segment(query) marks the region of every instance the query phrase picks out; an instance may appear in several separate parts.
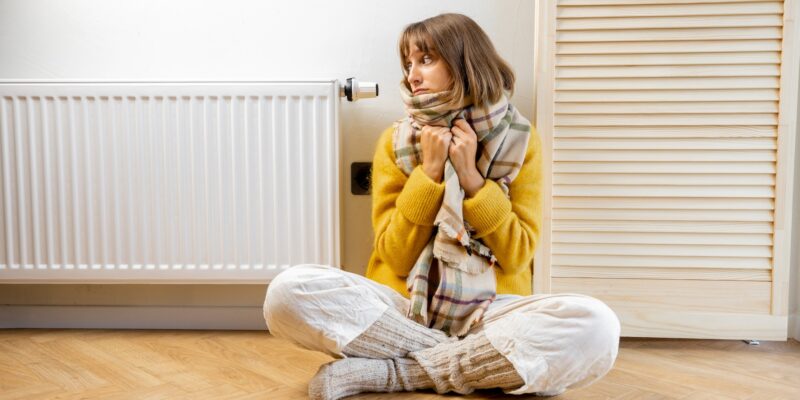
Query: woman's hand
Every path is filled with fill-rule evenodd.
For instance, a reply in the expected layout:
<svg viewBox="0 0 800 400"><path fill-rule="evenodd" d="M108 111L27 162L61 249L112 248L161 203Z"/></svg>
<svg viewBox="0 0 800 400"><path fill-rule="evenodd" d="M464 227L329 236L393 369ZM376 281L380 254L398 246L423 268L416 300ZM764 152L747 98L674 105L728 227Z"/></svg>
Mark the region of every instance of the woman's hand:
<svg viewBox="0 0 800 400"><path fill-rule="evenodd" d="M452 134L450 129L446 127L425 125L421 130L422 166L424 173L434 181L438 183L442 182L444 171L444 166L448 156L448 149L451 145Z"/></svg>
<svg viewBox="0 0 800 400"><path fill-rule="evenodd" d="M453 126L450 130L452 133L452 143L449 148L449 153L450 159L457 173L460 184L468 197L473 197L484 184L484 179L478 170L476 165L477 143L477 135L466 120L459 118L454 122Z"/></svg>

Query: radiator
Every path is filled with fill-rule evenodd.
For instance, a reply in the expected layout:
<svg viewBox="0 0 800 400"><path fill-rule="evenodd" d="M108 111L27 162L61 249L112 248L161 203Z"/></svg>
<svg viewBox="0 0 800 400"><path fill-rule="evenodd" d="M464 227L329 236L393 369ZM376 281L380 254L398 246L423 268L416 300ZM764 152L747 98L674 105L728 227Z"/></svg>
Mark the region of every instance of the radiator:
<svg viewBox="0 0 800 400"><path fill-rule="evenodd" d="M305 262L340 266L340 195L341 169L339 119L340 84L336 81L315 82L0 82L0 143L2 154L0 181L0 282L83 283L123 282L130 283L248 283L267 282L287 267Z"/></svg>

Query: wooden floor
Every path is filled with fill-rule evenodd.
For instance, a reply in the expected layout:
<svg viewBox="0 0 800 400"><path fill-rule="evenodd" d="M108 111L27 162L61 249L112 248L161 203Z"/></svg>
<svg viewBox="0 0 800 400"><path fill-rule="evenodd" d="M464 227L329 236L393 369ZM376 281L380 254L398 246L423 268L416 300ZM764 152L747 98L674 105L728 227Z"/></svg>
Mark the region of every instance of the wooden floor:
<svg viewBox="0 0 800 400"><path fill-rule="evenodd" d="M307 383L320 365L333 359L326 355L297 348L283 340L272 337L267 331L143 331L121 330L0 330L0 399L182 399L305 399ZM637 339L623 338L615 368L602 380L587 388L569 391L553 399L800 399L800 343L793 340L786 342L763 342L759 345L749 345L741 341L707 340ZM429 390L410 393L358 395L352 399L432 399L459 398L457 394L439 395ZM505 397L500 390L489 390L462 397L470 399L491 399ZM519 399L536 398L532 396L506 396Z"/></svg>

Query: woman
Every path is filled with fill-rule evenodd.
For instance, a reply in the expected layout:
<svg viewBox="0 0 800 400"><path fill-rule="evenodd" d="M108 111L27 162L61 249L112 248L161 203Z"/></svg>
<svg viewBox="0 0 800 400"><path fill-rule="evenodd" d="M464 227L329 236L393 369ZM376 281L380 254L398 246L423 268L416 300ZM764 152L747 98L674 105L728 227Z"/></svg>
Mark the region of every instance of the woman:
<svg viewBox="0 0 800 400"><path fill-rule="evenodd" d="M466 395L476 389L500 388L507 394L535 393L546 397L591 384L609 372L617 356L620 327L616 314L600 300L579 294L532 294L531 264L541 225L541 142L534 128L507 100L513 92L514 73L498 55L486 34L472 19L458 14L443 14L407 26L398 43L404 75L400 88L408 115L382 133L373 160L373 226L376 239L365 277L323 265L297 265L278 275L269 285L263 312L271 333L309 349L322 351L338 359L322 366L308 386L312 399L336 399L362 392L390 392L432 388L441 393L452 391ZM445 289L455 275L463 285L448 293ZM473 261L473 271L461 266ZM459 301L472 294L477 300ZM455 300L447 293L463 296Z"/></svg>

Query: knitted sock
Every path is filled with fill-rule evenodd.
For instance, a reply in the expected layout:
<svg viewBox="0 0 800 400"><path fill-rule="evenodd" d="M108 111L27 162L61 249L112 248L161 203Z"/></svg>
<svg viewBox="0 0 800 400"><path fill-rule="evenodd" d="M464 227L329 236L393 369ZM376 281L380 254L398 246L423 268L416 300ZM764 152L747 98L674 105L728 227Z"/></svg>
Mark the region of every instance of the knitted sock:
<svg viewBox="0 0 800 400"><path fill-rule="evenodd" d="M462 394L472 393L476 389L487 389L491 388L514 389L521 387L524 383L510 362L492 346L484 331L475 334L469 335L459 342L442 344L435 347L408 353L408 357L418 362L430 378L436 391L441 394L452 391ZM426 386L417 386L418 389Z"/></svg>
<svg viewBox="0 0 800 400"><path fill-rule="evenodd" d="M309 383L308 391L311 400L334 400L364 392L386 392L411 391L417 388L434 388L434 383L416 361L406 358L385 359L346 358L333 361L323 365Z"/></svg>
<svg viewBox="0 0 800 400"><path fill-rule="evenodd" d="M464 339L455 343L444 343L431 348L410 352L409 357L388 359L348 358L333 361L323 365L309 384L309 397L313 400L334 400L364 392L393 392L432 388L441 394L452 391L462 394L470 394L476 389L500 388L505 389L515 389L523 385L524 381L516 372L512 364L493 347L483 332L468 336Z"/></svg>
<svg viewBox="0 0 800 400"><path fill-rule="evenodd" d="M448 335L440 330L428 328L406 317L393 308L389 308L380 318L361 334L345 346L342 351L346 356L353 357L384 359L400 357L405 357L409 352L432 347L441 343L458 341L457 337Z"/></svg>

